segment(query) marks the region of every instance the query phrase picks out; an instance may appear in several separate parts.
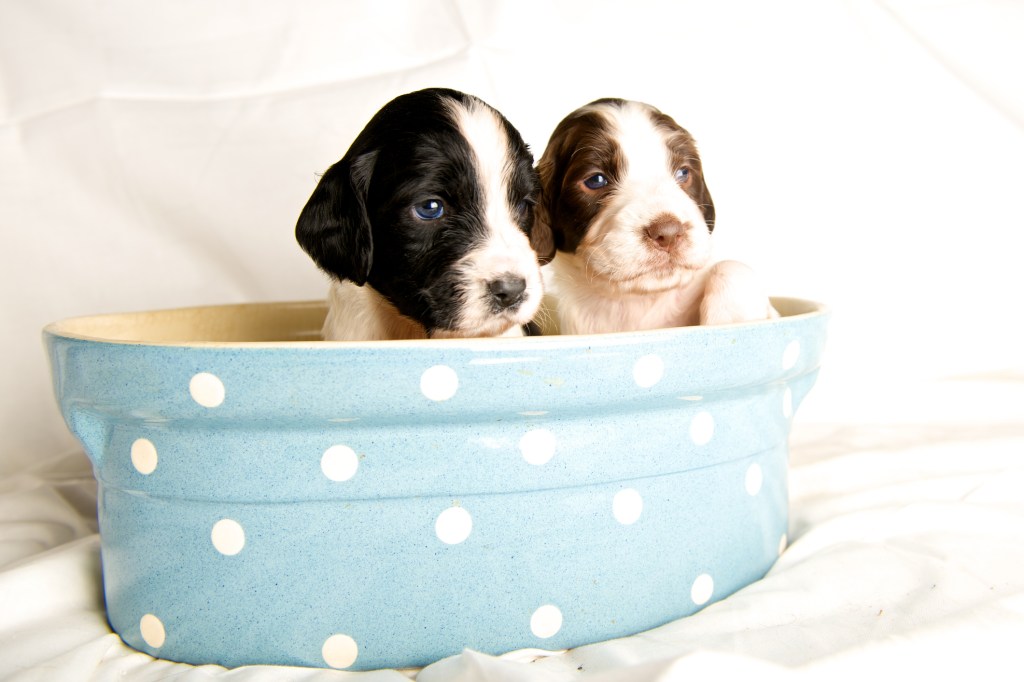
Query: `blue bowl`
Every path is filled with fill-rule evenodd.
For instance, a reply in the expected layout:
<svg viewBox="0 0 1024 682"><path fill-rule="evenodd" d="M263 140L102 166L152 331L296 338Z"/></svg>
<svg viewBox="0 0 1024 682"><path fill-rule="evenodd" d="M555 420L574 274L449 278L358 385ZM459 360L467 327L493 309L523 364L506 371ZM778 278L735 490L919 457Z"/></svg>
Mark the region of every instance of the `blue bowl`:
<svg viewBox="0 0 1024 682"><path fill-rule="evenodd" d="M822 305L795 299L773 299L783 317L759 323L586 336L363 343L315 341L326 310L320 303L253 304L87 317L52 324L44 330L57 398L68 426L83 444L98 478L104 585L109 622L128 645L161 658L197 664L277 664L362 669L424 665L467 648L495 654L521 648L560 649L636 633L692 613L763 576L785 546L787 529L787 442L792 416L817 376L829 313Z"/></svg>

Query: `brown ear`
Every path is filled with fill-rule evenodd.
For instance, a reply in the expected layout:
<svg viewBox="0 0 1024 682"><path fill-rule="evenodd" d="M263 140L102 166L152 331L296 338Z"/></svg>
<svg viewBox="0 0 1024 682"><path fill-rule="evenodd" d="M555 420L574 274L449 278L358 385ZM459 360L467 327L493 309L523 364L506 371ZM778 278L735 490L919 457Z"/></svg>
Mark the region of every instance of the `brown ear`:
<svg viewBox="0 0 1024 682"><path fill-rule="evenodd" d="M699 183L699 187L695 193L694 199L702 211L709 233L713 232L715 225L715 209L711 195L704 180L702 171L698 177Z"/></svg>
<svg viewBox="0 0 1024 682"><path fill-rule="evenodd" d="M537 254L539 263L543 265L551 262L555 257L556 249L547 206L542 193L541 199L534 207L534 220L529 239L532 247Z"/></svg>
<svg viewBox="0 0 1024 682"><path fill-rule="evenodd" d="M554 191L551 186L554 172L554 163L551 157L553 153L553 143L549 142L548 146L539 160L536 168L540 186L538 201L534 208L534 225L531 240L538 254L542 265L548 263L554 259L558 246L558 240L557 227L552 224L551 209L553 205L553 197Z"/></svg>

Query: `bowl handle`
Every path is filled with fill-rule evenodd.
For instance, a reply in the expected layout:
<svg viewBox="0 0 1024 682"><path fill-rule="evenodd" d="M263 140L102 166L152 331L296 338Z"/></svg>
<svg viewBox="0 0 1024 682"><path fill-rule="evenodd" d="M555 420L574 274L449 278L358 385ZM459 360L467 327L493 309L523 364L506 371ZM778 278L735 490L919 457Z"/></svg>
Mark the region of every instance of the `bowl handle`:
<svg viewBox="0 0 1024 682"><path fill-rule="evenodd" d="M108 442L109 429L105 421L98 415L79 409L70 409L67 415L66 421L70 430L78 439L84 447L85 452L92 462L94 467L98 467Z"/></svg>

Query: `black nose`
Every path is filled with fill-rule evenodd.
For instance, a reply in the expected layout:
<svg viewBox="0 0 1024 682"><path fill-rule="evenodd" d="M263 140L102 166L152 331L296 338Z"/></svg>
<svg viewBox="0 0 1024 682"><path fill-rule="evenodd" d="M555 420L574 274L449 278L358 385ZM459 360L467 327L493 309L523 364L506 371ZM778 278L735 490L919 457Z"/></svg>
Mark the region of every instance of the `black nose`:
<svg viewBox="0 0 1024 682"><path fill-rule="evenodd" d="M515 305L521 301L526 288L526 283L525 279L517 275L505 274L496 279L489 282L487 286L493 301L499 310L509 308Z"/></svg>

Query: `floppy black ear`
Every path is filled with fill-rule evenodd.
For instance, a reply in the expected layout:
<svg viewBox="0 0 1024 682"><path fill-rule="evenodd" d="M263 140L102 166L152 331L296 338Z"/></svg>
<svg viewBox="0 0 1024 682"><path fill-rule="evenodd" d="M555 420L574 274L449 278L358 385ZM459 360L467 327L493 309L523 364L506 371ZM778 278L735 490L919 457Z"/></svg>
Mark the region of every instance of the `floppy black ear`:
<svg viewBox="0 0 1024 682"><path fill-rule="evenodd" d="M366 207L366 193L376 154L371 152L357 157L351 161L347 157L331 166L322 177L300 214L295 232L298 243L322 270L340 279L347 279L359 285L366 283L372 263L373 245L371 226Z"/></svg>

